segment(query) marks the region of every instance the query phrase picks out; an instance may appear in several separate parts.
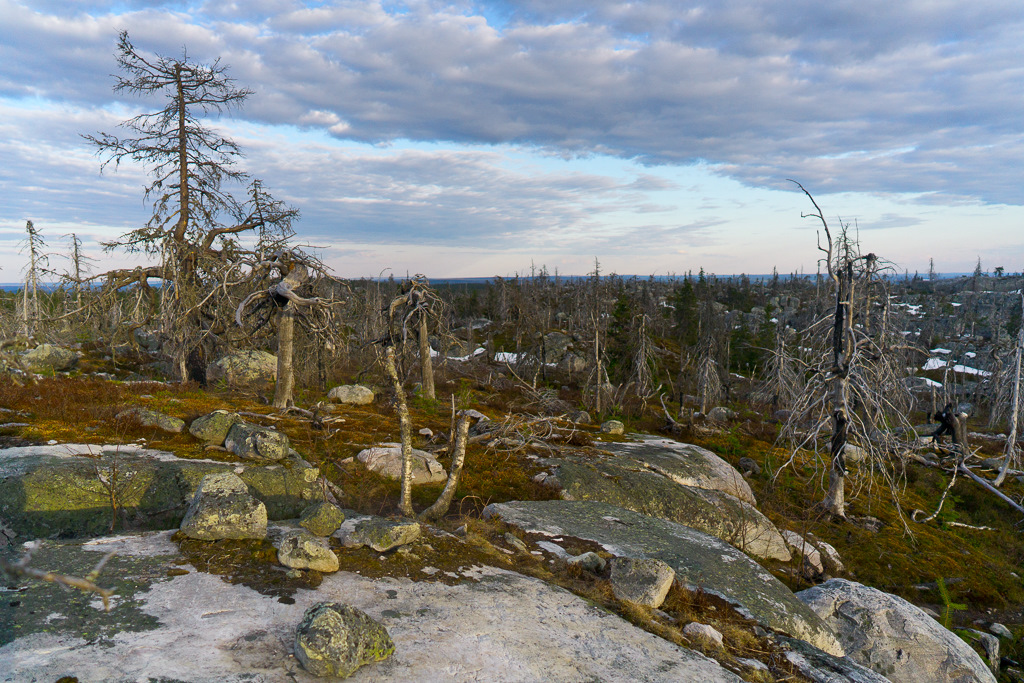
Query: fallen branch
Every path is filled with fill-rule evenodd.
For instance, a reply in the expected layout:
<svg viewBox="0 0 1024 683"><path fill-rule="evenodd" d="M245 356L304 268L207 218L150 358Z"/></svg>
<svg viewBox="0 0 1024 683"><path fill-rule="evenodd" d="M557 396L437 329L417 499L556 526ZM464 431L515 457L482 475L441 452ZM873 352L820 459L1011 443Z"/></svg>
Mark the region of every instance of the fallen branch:
<svg viewBox="0 0 1024 683"><path fill-rule="evenodd" d="M95 582L104 566L115 553L111 551L103 556L91 572L84 577L69 576L40 570L27 566L32 554L28 553L19 561L13 564L0 559L0 570L10 575L19 575L43 581L56 583L75 588L83 591L97 593L102 599L105 612L110 610L109 598L115 594L115 590L98 587Z"/></svg>
<svg viewBox="0 0 1024 683"><path fill-rule="evenodd" d="M988 490L1020 513L1024 514L1024 509L1020 505L1004 494L987 481L974 473L961 463L958 469L984 488Z"/></svg>

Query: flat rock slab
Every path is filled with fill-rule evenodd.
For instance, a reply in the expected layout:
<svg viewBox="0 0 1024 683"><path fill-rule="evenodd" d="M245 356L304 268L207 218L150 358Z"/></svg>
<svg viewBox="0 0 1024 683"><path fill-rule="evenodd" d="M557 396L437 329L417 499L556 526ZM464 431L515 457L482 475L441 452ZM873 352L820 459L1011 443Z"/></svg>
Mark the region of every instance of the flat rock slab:
<svg viewBox="0 0 1024 683"><path fill-rule="evenodd" d="M0 519L17 533L19 539L59 537L64 538L96 536L108 533L113 516L108 488L100 480L99 474L114 482L119 509L117 528L140 530L170 529L179 526L201 480L208 474L233 471L247 484L252 494L265 504L270 520L296 518L316 495L319 471L298 459L271 466L247 465L178 458L171 453L143 448L135 445L103 446L80 444L51 445L0 449Z"/></svg>
<svg viewBox="0 0 1024 683"><path fill-rule="evenodd" d="M526 531L556 536L570 536L600 543L610 552L621 557L648 557L662 560L676 571L676 579L685 585L719 596L765 626L804 640L833 655L842 656L846 654L829 627L774 576L742 552L714 537L684 525L645 515L600 502L572 501L516 501L487 505L484 516L499 516L502 520Z"/></svg>
<svg viewBox="0 0 1024 683"><path fill-rule="evenodd" d="M170 680L191 683L228 683L286 681L309 683L320 680L305 672L291 654L297 627L308 607L323 601L342 602L363 611L386 627L395 644L395 653L388 660L359 669L349 681L593 681L691 681L737 683L741 680L710 659L652 635L562 589L533 578L494 568L473 567L464 571L466 582L457 585L386 578L374 580L344 571L326 576L318 589L296 591L291 605L174 562L180 561L166 532L91 541L89 545L46 543L35 557L51 569L83 571L109 549L119 550L105 572L119 589L112 612L102 613L97 599L48 584L31 582L13 598L0 602L0 681L52 681L72 675L82 683ZM167 576L170 567L189 570L186 575Z"/></svg>
<svg viewBox="0 0 1024 683"><path fill-rule="evenodd" d="M756 557L789 561L791 555L778 529L753 506L733 496L717 490L687 486L626 458L611 459L571 456L561 459L546 459L542 462L552 469L561 488L561 496L568 501L596 501L606 503L647 515L683 524L717 537Z"/></svg>
<svg viewBox="0 0 1024 683"><path fill-rule="evenodd" d="M663 475L682 485L720 491L756 506L757 502L748 483L734 467L719 456L705 448L651 435L639 435L638 440L602 444L601 448L616 456L620 461L632 462Z"/></svg>

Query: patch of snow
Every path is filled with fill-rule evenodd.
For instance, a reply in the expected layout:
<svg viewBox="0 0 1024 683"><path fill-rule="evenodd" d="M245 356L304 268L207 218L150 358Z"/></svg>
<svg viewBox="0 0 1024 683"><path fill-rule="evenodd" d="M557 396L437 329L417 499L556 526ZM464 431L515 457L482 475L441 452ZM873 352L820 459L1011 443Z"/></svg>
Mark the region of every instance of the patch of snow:
<svg viewBox="0 0 1024 683"><path fill-rule="evenodd" d="M983 377L988 377L992 375L991 372L974 368L960 364L956 364L952 368L954 372L958 372L964 374L975 375Z"/></svg>
<svg viewBox="0 0 1024 683"><path fill-rule="evenodd" d="M496 352L494 355L495 362L504 363L518 363L523 355L511 352Z"/></svg>
<svg viewBox="0 0 1024 683"><path fill-rule="evenodd" d="M947 366L947 361L937 358L931 358L926 361L925 366L922 366L922 370L932 370L944 368Z"/></svg>
<svg viewBox="0 0 1024 683"><path fill-rule="evenodd" d="M975 352L969 351L964 353L964 357L973 359L976 358L977 354Z"/></svg>
<svg viewBox="0 0 1024 683"><path fill-rule="evenodd" d="M940 354L947 355L953 352L949 349L938 347L931 350L930 353Z"/></svg>

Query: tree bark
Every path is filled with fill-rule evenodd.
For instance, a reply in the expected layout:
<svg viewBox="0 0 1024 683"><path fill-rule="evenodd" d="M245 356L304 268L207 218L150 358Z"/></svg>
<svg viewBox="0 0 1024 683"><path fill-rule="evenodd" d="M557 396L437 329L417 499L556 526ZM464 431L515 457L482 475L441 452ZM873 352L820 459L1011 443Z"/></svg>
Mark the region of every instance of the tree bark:
<svg viewBox="0 0 1024 683"><path fill-rule="evenodd" d="M433 505L419 515L420 520L429 521L440 519L448 512L456 491L464 464L470 419L468 415L462 414L456 427L456 434L454 440L454 453L447 482L443 491Z"/></svg>
<svg viewBox="0 0 1024 683"><path fill-rule="evenodd" d="M419 325L418 329L419 343L419 352L421 364L421 375L422 395L429 400L435 400L436 397L430 345L429 340L427 320L427 309L422 309L419 314Z"/></svg>
<svg viewBox="0 0 1024 683"><path fill-rule="evenodd" d="M407 405L405 393L398 375L395 360L394 345L388 344L385 349L385 370L392 382L398 404L402 458L401 496L399 507L401 514L407 517L414 516L411 498L412 470L411 423Z"/></svg>
<svg viewBox="0 0 1024 683"><path fill-rule="evenodd" d="M283 409L293 405L294 377L294 365L293 361L294 347L294 328L295 312L294 305L289 301L280 310L278 314L278 322L277 374L273 404L275 408Z"/></svg>

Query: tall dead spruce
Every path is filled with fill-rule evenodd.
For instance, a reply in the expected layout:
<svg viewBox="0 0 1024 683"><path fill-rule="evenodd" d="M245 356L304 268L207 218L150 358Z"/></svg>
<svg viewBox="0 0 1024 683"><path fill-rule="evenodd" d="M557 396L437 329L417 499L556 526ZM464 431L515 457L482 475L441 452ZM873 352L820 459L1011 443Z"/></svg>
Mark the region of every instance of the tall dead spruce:
<svg viewBox="0 0 1024 683"><path fill-rule="evenodd" d="M835 236L813 196L799 183L793 180L814 206L815 212L801 215L818 219L823 229L824 244L819 233L818 249L822 252L834 298L831 314L816 321L804 334L806 344L818 344L819 355L807 368L808 381L792 408L792 416L782 431L794 447L788 464L792 463L800 449L813 447L825 439L825 429L829 427L827 464L828 482L823 507L831 516L846 517L847 444L856 444L866 455L864 466L882 474L893 492L896 483L888 458L899 449L890 429L894 423L910 428L905 415L909 406L909 396L901 377L904 347L890 328L883 265L873 253L861 254L859 244L843 224Z"/></svg>
<svg viewBox="0 0 1024 683"><path fill-rule="evenodd" d="M236 87L219 60L209 64L192 63L184 50L179 58L140 53L123 31L118 39L117 62L122 72L113 90L139 96L164 96L166 105L158 111L140 114L120 124L130 135L122 138L108 133L84 136L104 159L102 167L127 161L144 165L152 178L144 197L153 204L153 213L147 223L105 246L140 253L158 263L130 269L108 271L95 277L105 279L107 293L131 286L150 292L149 279L161 281L156 313L164 349L181 379L202 379L206 355L229 324L232 307L224 305L232 289L248 280L246 251L238 241L239 234L257 231L262 241L268 234L288 234L297 211L271 198L254 180L246 200L240 201L230 192L230 185L245 183L249 177L235 166L241 152L237 144L204 123L204 119L238 109L253 91Z"/></svg>

